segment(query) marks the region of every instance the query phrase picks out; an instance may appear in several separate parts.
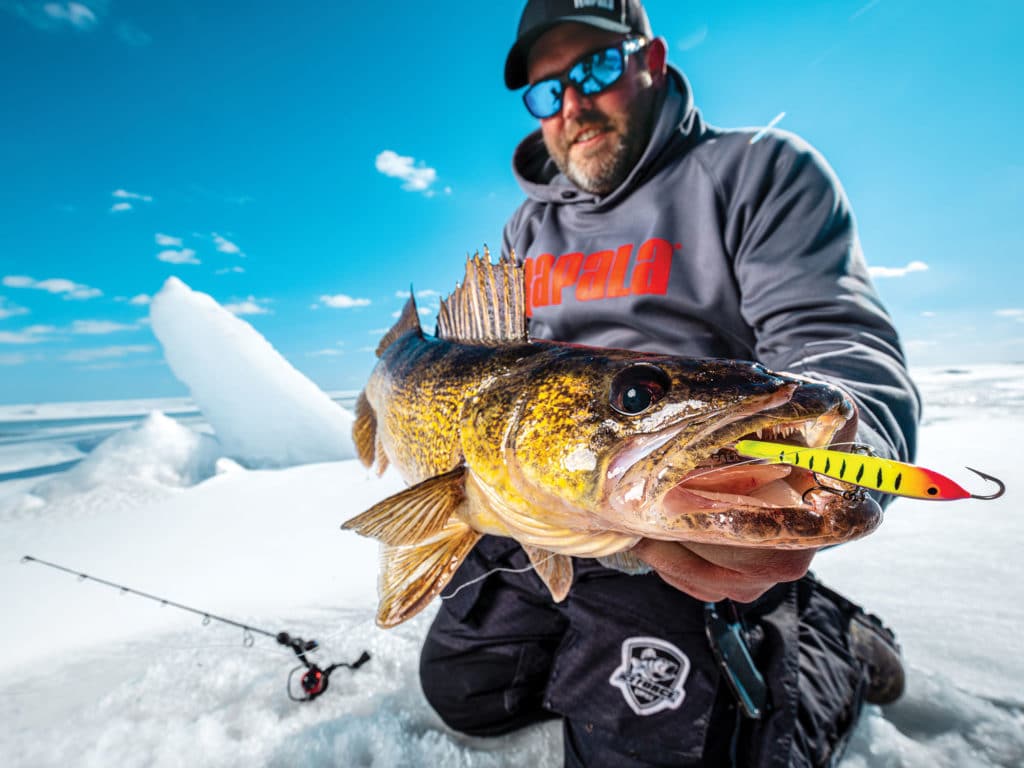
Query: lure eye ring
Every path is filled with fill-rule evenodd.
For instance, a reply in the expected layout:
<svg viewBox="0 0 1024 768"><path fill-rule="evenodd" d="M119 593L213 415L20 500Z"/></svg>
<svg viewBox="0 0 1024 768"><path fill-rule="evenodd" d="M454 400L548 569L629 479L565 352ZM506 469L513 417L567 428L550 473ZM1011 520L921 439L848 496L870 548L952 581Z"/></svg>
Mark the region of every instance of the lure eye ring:
<svg viewBox="0 0 1024 768"><path fill-rule="evenodd" d="M667 395L671 387L670 377L662 368L650 363L633 363L616 374L611 383L609 394L609 403L616 412L625 416L638 416Z"/></svg>

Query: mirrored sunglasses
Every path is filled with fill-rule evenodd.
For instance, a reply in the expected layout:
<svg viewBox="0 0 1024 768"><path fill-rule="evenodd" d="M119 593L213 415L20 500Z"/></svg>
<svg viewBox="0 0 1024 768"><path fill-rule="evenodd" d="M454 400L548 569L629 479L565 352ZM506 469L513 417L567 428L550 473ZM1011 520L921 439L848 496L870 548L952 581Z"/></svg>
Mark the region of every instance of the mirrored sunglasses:
<svg viewBox="0 0 1024 768"><path fill-rule="evenodd" d="M565 89L571 85L583 96L590 96L602 93L618 81L625 70L628 57L641 51L647 44L645 37L629 38L614 46L586 54L569 67L563 74L536 82L523 93L523 100L529 112L538 119L547 119L561 111Z"/></svg>

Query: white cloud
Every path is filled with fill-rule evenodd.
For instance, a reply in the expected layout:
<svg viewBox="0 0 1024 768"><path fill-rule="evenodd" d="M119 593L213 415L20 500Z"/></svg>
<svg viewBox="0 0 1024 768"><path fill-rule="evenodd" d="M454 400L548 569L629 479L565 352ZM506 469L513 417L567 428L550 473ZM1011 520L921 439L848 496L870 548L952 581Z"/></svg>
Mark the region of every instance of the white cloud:
<svg viewBox="0 0 1024 768"><path fill-rule="evenodd" d="M440 295L438 291L431 289L425 289L414 292L417 299L424 299L434 297ZM404 290L398 290L395 294L396 298L404 299L408 299L410 294L409 289Z"/></svg>
<svg viewBox="0 0 1024 768"><path fill-rule="evenodd" d="M95 14L89 7L77 2L60 3L56 2L48 2L43 7L43 12L52 19L69 24L77 29L84 30L89 29L97 23L97 18Z"/></svg>
<svg viewBox="0 0 1024 768"><path fill-rule="evenodd" d="M138 306L142 306L149 305L152 300L151 296L144 294L138 294L130 299L129 302L130 304Z"/></svg>
<svg viewBox="0 0 1024 768"><path fill-rule="evenodd" d="M224 274L233 273L244 273L245 271L243 267L237 266L233 266L216 270L216 274L220 275Z"/></svg>
<svg viewBox="0 0 1024 768"><path fill-rule="evenodd" d="M432 314L435 311L429 308L419 307L418 310L419 315L426 317ZM397 319L401 316L402 312L401 310L396 310L390 314L392 317Z"/></svg>
<svg viewBox="0 0 1024 768"><path fill-rule="evenodd" d="M0 344L30 344L39 343L47 340L45 337L57 331L56 327L44 325L34 325L25 328L20 331L0 331Z"/></svg>
<svg viewBox="0 0 1024 768"><path fill-rule="evenodd" d="M117 25L115 32L118 38L126 44L139 47L149 45L152 40L151 36L140 28L129 22L123 21Z"/></svg>
<svg viewBox="0 0 1024 768"><path fill-rule="evenodd" d="M180 250L167 249L157 254L156 258L167 263L180 264L190 264L197 265L201 263L195 256L194 249L184 248Z"/></svg>
<svg viewBox="0 0 1024 768"><path fill-rule="evenodd" d="M223 307L237 316L248 315L269 314L269 310L263 305L270 302L270 299L261 299L251 295L246 298L247 299L232 303L224 304Z"/></svg>
<svg viewBox="0 0 1024 768"><path fill-rule="evenodd" d="M161 233L156 233L155 238L156 244L163 247L181 247L183 243L181 238L176 237Z"/></svg>
<svg viewBox="0 0 1024 768"><path fill-rule="evenodd" d="M1015 319L1019 322L1024 322L1024 309L1016 308L1009 308L1007 309L1001 309L994 312L996 316Z"/></svg>
<svg viewBox="0 0 1024 768"><path fill-rule="evenodd" d="M367 306L371 304L371 300L364 298L354 298L344 294L337 294L335 295L323 295L319 298L323 305L333 308L341 308L341 309Z"/></svg>
<svg viewBox="0 0 1024 768"><path fill-rule="evenodd" d="M102 291L64 278L53 278L37 281L27 276L5 276L2 282L6 287L25 288L43 290L53 294L64 294L64 299L88 299L97 297L102 295Z"/></svg>
<svg viewBox="0 0 1024 768"><path fill-rule="evenodd" d="M869 2L860 8L848 18L852 20L857 18L870 10L878 4L882 0L870 0Z"/></svg>
<svg viewBox="0 0 1024 768"><path fill-rule="evenodd" d="M681 51L688 51L697 47L705 41L709 31L706 23L685 37L678 41L677 46Z"/></svg>
<svg viewBox="0 0 1024 768"><path fill-rule="evenodd" d="M121 199L126 199L137 200L145 202L152 202L152 196L132 192L122 189L117 189L112 194L113 197Z"/></svg>
<svg viewBox="0 0 1024 768"><path fill-rule="evenodd" d="M77 320L72 323L70 329L71 333L83 335L103 335L116 332L138 330L139 326L136 324L123 324L110 321L88 320Z"/></svg>
<svg viewBox="0 0 1024 768"><path fill-rule="evenodd" d="M29 356L22 353L14 353L10 354L0 354L0 366L12 366L24 364L29 361Z"/></svg>
<svg viewBox="0 0 1024 768"><path fill-rule="evenodd" d="M0 296L0 319L21 315L30 313L28 309L12 304L7 304L5 297Z"/></svg>
<svg viewBox="0 0 1024 768"><path fill-rule="evenodd" d="M242 255L241 249L235 244L217 233L212 233L212 237L216 245L217 251L224 253Z"/></svg>
<svg viewBox="0 0 1024 768"><path fill-rule="evenodd" d="M44 290L51 293L62 293L74 291L77 287L74 282L63 278L50 278L36 283L33 287L37 289Z"/></svg>
<svg viewBox="0 0 1024 768"><path fill-rule="evenodd" d="M421 162L417 165L415 159L411 157L401 156L391 150L384 150L376 156L375 165L377 170L387 176L401 179L403 183L402 188L408 191L419 191L429 195L433 194L429 187L437 180L437 173L435 169L426 166Z"/></svg>
<svg viewBox="0 0 1024 768"><path fill-rule="evenodd" d="M110 211L113 212L121 212L128 211L133 209L132 203L124 202L119 202L112 205Z"/></svg>
<svg viewBox="0 0 1024 768"><path fill-rule="evenodd" d="M933 311L921 311L920 316L928 318L936 317L937 313Z"/></svg>
<svg viewBox="0 0 1024 768"><path fill-rule="evenodd" d="M928 265L924 262L915 260L910 262L905 267L891 267L869 266L868 270L870 275L875 278L888 277L903 277L910 273L915 272L925 271L929 269Z"/></svg>
<svg viewBox="0 0 1024 768"><path fill-rule="evenodd" d="M338 356L344 354L344 350L328 348L319 350L309 353L311 357L312 356Z"/></svg>
<svg viewBox="0 0 1024 768"><path fill-rule="evenodd" d="M119 359L130 355L146 353L153 350L153 345L119 345L113 346L75 350L64 355L61 359L71 362L91 362L99 360Z"/></svg>
<svg viewBox="0 0 1024 768"><path fill-rule="evenodd" d="M110 0L89 0L62 2L56 0L0 0L0 12L9 12L38 29L46 31L58 31L70 28L80 32L88 31L96 27L109 10Z"/></svg>

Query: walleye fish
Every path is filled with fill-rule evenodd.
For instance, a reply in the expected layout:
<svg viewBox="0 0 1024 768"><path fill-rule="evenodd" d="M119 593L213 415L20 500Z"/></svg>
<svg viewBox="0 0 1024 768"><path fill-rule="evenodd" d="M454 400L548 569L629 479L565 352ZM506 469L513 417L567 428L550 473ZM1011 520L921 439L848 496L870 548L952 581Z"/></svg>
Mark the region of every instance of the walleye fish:
<svg viewBox="0 0 1024 768"><path fill-rule="evenodd" d="M380 473L393 464L409 487L346 522L343 527L382 541L378 626L392 627L412 617L441 592L465 557L483 534L512 537L522 545L556 602L565 598L572 583L572 556L598 558L606 564L635 573L645 566L628 551L641 537L769 548L810 548L852 540L871 532L881 521L881 508L865 494L838 494L819 489L812 471L781 464L739 464L733 445L745 436L813 448L823 448L853 415L853 406L838 389L822 382L770 371L754 362L683 357L529 340L524 309L522 270L508 258L494 265L486 254L468 259L464 282L441 304L435 337L423 332L413 296L377 348L378 362L357 402L353 436L360 459Z"/></svg>

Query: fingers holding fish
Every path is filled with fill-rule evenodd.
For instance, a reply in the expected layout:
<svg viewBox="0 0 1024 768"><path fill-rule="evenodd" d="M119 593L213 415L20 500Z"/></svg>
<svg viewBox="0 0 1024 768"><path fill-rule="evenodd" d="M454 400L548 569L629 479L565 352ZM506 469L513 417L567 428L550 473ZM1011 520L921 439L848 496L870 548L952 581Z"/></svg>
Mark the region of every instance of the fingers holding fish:
<svg viewBox="0 0 1024 768"><path fill-rule="evenodd" d="M781 581L789 581L804 575L814 554L814 550L793 550L779 551L716 545L698 545L649 539L643 539L631 551L651 566L666 583L698 599L709 602L716 602L726 598L746 603L755 600Z"/></svg>

